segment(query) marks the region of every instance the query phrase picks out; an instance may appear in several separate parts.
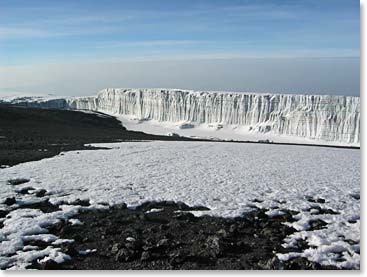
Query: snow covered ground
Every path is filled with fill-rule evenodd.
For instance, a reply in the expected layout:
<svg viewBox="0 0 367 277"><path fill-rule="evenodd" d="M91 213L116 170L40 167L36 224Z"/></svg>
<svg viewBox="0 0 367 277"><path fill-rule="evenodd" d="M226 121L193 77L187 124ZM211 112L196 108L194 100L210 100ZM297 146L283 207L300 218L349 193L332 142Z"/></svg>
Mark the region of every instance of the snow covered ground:
<svg viewBox="0 0 367 277"><path fill-rule="evenodd" d="M49 198L51 203L64 203L63 210L47 214L35 209L13 209L3 222L4 226L0 231L0 266L12 265L16 268L23 268L35 257L42 258L46 255L58 261L67 260L68 256L60 252L56 246L61 242L58 238L46 233L45 227L56 222L59 218L69 218L83 207L65 204L80 199L89 199L92 208L124 202L133 207L149 200L165 200L182 201L189 205L203 205L210 208L210 211L194 212L198 216L204 213L223 216L236 216L250 210L254 205L270 209L269 216L274 215L285 209L299 211L292 226L299 231L285 239L284 246L293 246L298 239L306 239L310 247L301 253L279 255L279 259L288 259L294 256L302 256L325 265L334 265L347 268L359 268L360 260L359 250L360 232L360 150L279 145L202 142L156 142L129 142L98 145L113 148L112 150L93 150L68 152L52 158L21 164L10 168L0 169L0 191L1 199L15 196L17 201L11 208L27 203ZM41 251L24 247L23 242L33 238L50 242L50 247ZM308 230L310 221L320 219L328 223L327 228L313 231ZM24 178L31 179L28 183L16 186L7 185L7 180L16 178ZM32 187L36 189L31 195L20 195L15 191L25 187ZM316 207L333 210L336 214L319 214ZM47 194L42 198L35 198L34 193L41 189L47 190ZM0 204L0 209L7 209L8 206ZM311 198L321 203L309 202Z"/></svg>
<svg viewBox="0 0 367 277"><path fill-rule="evenodd" d="M145 133L157 135L169 135L176 134L181 136L214 140L255 141L263 141L267 140L271 142L280 143L309 144L313 145L317 144L322 145L341 146L345 146L347 144L337 141L327 141L287 135L277 134L273 132L261 133L254 131L249 131L248 125L247 126L212 124L191 124L190 128L181 128L185 126L185 122L179 122L175 123L171 122L160 122L156 120L140 120L134 116L123 116L116 114L111 114L121 121L122 125L129 130L145 132ZM361 147L359 143L351 143L346 146Z"/></svg>

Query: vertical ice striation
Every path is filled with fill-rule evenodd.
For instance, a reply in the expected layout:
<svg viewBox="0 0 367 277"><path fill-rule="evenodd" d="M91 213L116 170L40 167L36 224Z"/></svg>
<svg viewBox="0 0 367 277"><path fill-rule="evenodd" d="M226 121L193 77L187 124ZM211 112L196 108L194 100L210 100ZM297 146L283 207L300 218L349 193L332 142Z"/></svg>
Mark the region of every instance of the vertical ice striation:
<svg viewBox="0 0 367 277"><path fill-rule="evenodd" d="M66 98L62 104L60 99L44 101L44 106L66 106L63 108L94 110L112 114L129 115L144 119L152 119L163 122L188 122L194 124L218 124L244 127L253 132L271 132L275 134L281 134L335 142L360 144L360 98L347 96L304 95L266 94L255 93L207 92L173 89L117 89L109 88L103 90L95 97ZM53 104L49 101L58 101Z"/></svg>
<svg viewBox="0 0 367 277"><path fill-rule="evenodd" d="M97 97L81 98L74 99L70 104L71 108L97 110L114 114L131 115L144 119L152 119L164 122L188 122L196 124L210 124L215 123L227 125L247 126L254 131L297 136L314 139L350 143L359 143L360 121L360 97L313 95L294 95L272 94L215 92L205 92L171 89L105 89L99 93Z"/></svg>

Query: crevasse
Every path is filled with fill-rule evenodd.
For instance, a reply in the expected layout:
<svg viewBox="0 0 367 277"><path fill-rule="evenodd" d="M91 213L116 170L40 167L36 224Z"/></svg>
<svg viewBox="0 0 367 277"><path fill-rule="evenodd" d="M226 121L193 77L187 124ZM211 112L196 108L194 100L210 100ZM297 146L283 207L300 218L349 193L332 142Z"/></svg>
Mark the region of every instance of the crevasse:
<svg viewBox="0 0 367 277"><path fill-rule="evenodd" d="M302 137L313 139L346 143L360 144L360 98L347 96L266 94L254 93L210 92L173 89L119 89L109 88L103 90L95 97L83 97L47 100L42 103L37 102L39 106L60 107L72 109L82 109L99 111L111 114L126 115L134 116L141 119L152 119L163 122L189 122L193 124L218 124L243 126L254 132L269 132L286 135Z"/></svg>

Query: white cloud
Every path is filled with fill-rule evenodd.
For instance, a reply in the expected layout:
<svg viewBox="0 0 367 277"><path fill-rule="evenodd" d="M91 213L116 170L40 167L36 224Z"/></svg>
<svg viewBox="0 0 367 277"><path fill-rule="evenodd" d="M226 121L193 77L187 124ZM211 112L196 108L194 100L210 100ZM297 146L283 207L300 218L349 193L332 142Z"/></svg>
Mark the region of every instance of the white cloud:
<svg viewBox="0 0 367 277"><path fill-rule="evenodd" d="M54 36L55 34L51 32L44 30L30 28L20 27L0 27L0 39L3 38L11 39L14 38L34 38L45 37Z"/></svg>

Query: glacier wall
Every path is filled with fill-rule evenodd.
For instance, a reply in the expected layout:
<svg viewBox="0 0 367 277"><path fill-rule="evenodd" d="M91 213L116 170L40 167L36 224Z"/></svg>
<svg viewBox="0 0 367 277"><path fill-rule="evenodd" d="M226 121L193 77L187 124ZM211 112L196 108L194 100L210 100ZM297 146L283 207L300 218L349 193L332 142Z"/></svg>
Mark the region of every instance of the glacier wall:
<svg viewBox="0 0 367 277"><path fill-rule="evenodd" d="M96 97L84 97L46 100L42 102L38 101L38 106L101 111L109 114L128 115L143 119L152 119L163 122L189 122L195 124L217 124L242 126L253 132L280 134L334 142L360 144L360 98L348 96L308 95L265 94L255 93L207 92L173 89L116 89L110 88L102 90Z"/></svg>

